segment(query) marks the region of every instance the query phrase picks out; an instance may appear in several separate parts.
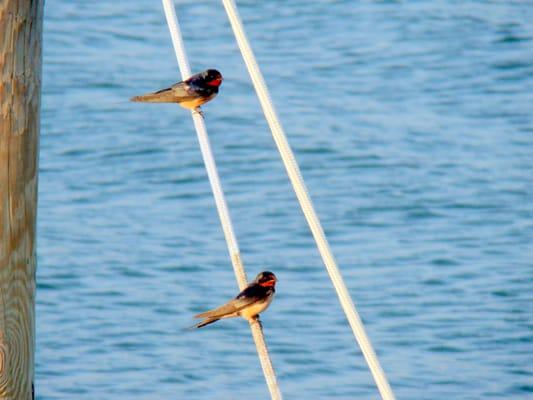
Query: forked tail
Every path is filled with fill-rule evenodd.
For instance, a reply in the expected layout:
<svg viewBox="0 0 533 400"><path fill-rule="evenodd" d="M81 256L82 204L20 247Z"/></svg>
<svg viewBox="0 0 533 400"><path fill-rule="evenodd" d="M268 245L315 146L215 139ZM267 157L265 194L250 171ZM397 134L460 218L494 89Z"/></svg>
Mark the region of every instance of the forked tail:
<svg viewBox="0 0 533 400"><path fill-rule="evenodd" d="M221 318L208 318L195 325L193 326L196 328L200 328L215 322L219 320Z"/></svg>

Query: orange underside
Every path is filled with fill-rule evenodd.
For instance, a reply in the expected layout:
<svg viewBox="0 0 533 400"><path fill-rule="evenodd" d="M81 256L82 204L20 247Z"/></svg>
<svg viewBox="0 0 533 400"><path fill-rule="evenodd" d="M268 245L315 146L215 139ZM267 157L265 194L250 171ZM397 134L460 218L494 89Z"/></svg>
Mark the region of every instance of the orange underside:
<svg viewBox="0 0 533 400"><path fill-rule="evenodd" d="M209 100L209 98L199 98L197 99L191 100L178 103L181 106L187 109L194 109L200 106Z"/></svg>

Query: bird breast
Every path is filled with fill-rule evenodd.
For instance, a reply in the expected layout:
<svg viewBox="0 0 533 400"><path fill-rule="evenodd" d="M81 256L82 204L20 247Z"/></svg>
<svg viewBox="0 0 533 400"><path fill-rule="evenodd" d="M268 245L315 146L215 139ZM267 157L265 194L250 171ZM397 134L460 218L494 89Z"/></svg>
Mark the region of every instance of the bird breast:
<svg viewBox="0 0 533 400"><path fill-rule="evenodd" d="M245 319L250 320L254 318L258 314L265 310L269 306L272 301L274 293L268 295L265 299L258 301L240 311L240 315Z"/></svg>
<svg viewBox="0 0 533 400"><path fill-rule="evenodd" d="M177 103L184 108L189 109L195 109L200 106L212 99L212 98L216 96L216 92L206 97L201 97L194 99L185 101L181 101Z"/></svg>

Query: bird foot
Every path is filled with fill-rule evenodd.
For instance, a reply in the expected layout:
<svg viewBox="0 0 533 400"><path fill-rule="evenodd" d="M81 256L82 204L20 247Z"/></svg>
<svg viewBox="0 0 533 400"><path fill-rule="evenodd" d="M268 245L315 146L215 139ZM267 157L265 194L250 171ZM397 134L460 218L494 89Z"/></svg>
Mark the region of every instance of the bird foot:
<svg viewBox="0 0 533 400"><path fill-rule="evenodd" d="M258 323L262 330L263 326L262 323L258 315L254 317L253 317L251 321L253 323Z"/></svg>
<svg viewBox="0 0 533 400"><path fill-rule="evenodd" d="M193 112L199 115L203 118L204 118L204 114L202 110L198 107L194 109Z"/></svg>

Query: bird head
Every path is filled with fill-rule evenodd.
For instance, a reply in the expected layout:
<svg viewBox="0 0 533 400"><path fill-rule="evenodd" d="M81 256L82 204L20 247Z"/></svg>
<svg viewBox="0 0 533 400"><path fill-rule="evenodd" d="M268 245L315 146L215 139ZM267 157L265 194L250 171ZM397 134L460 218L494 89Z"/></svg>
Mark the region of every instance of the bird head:
<svg viewBox="0 0 533 400"><path fill-rule="evenodd" d="M204 80L207 85L217 87L221 85L223 78L220 72L214 69L208 69L201 74L201 76Z"/></svg>
<svg viewBox="0 0 533 400"><path fill-rule="evenodd" d="M264 287L274 287L277 281L276 277L272 272L268 271L263 271L256 276L255 282Z"/></svg>

